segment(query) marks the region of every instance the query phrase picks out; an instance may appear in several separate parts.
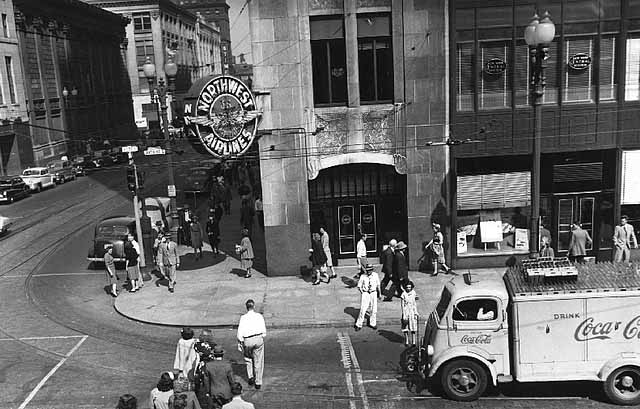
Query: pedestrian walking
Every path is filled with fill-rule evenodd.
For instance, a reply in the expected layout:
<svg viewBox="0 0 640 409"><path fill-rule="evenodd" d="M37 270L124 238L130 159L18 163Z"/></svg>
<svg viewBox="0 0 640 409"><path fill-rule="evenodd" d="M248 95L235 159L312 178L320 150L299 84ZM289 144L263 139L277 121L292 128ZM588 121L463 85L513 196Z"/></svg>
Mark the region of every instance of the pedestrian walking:
<svg viewBox="0 0 640 409"><path fill-rule="evenodd" d="M258 225L261 230L264 231L264 217L263 204L261 195L258 195L256 199L254 204L255 208L255 212L257 219Z"/></svg>
<svg viewBox="0 0 640 409"><path fill-rule="evenodd" d="M385 297L383 301L392 301L394 280L393 277L393 266L395 254L395 247L397 246L397 242L395 239L391 239L388 245L383 246L382 257L381 255L382 271L384 276L381 282L381 294L383 294L386 290L387 285L391 282L392 286L389 293Z"/></svg>
<svg viewBox="0 0 640 409"><path fill-rule="evenodd" d="M360 240L358 242L356 248L356 252L358 268L358 272L354 278L358 278L365 272L365 268L368 264L366 242L367 238L366 234L361 234Z"/></svg>
<svg viewBox="0 0 640 409"><path fill-rule="evenodd" d="M419 317L417 308L415 287L413 281L407 281L404 288L402 289L401 300L402 317L401 320L401 328L405 338L405 346L413 345L414 347L417 343L417 335L418 321Z"/></svg>
<svg viewBox="0 0 640 409"><path fill-rule="evenodd" d="M197 260L202 257L203 236L201 227L197 216L193 216L190 226L191 245L194 249L195 259Z"/></svg>
<svg viewBox="0 0 640 409"><path fill-rule="evenodd" d="M218 248L219 240L220 233L219 222L214 216L210 214L206 226L206 231L210 245L214 254L217 255L219 252Z"/></svg>
<svg viewBox="0 0 640 409"><path fill-rule="evenodd" d="M408 279L408 262L406 258L406 253L407 245L403 241L399 241L395 247L394 252L393 265L392 274L394 282L396 296L399 297L401 296L401 288L405 283Z"/></svg>
<svg viewBox="0 0 640 409"><path fill-rule="evenodd" d="M168 287L169 292L173 293L176 282L177 269L180 264L180 259L178 254L177 245L172 239L171 235L165 235L162 242L159 247L159 253L161 260L160 260L164 267L162 272L167 278L169 282Z"/></svg>
<svg viewBox="0 0 640 409"><path fill-rule="evenodd" d="M213 400L211 396L211 375L206 366L207 363L213 360L213 348L217 345L213 341L209 330L204 330L200 335L197 341L195 342L194 347L198 355L193 367L193 376L194 388L197 399L202 409L211 409L213 406Z"/></svg>
<svg viewBox="0 0 640 409"><path fill-rule="evenodd" d="M253 227L254 219L255 212L253 206L251 206L248 199L243 199L240 211L240 221L242 228L247 229L250 237L252 236Z"/></svg>
<svg viewBox="0 0 640 409"><path fill-rule="evenodd" d="M104 256L104 262L107 275L107 283L110 288L110 294L114 297L118 297L117 288L117 278L118 280L113 254L113 245L108 245L106 252Z"/></svg>
<svg viewBox="0 0 640 409"><path fill-rule="evenodd" d="M313 285L317 285L321 283L323 277L327 277L327 284L330 280L326 270L326 263L327 259L322 245L321 240L320 234L314 232L312 235L312 247L310 250L310 258L312 262L313 280Z"/></svg>
<svg viewBox="0 0 640 409"><path fill-rule="evenodd" d="M240 319L237 332L238 348L243 354L247 368L248 381L249 385L255 385L255 389L260 389L263 382L264 354L264 339L266 336L266 327L264 319L262 315L254 311L255 303L251 298L245 304L247 311Z"/></svg>
<svg viewBox="0 0 640 409"><path fill-rule="evenodd" d="M587 246L592 245L592 240L588 232L582 229L578 221L574 221L572 224L572 228L568 254L571 261L580 263L584 263L584 258L586 255L586 250Z"/></svg>
<svg viewBox="0 0 640 409"><path fill-rule="evenodd" d="M157 409L170 409L169 404L169 399L173 394L173 388L174 374L171 372L163 372L158 382L156 387L150 393L150 397L149 401L152 408Z"/></svg>
<svg viewBox="0 0 640 409"><path fill-rule="evenodd" d="M194 337L194 331L188 327L184 327L181 331L181 338L177 343L173 369L178 371L179 376L182 375L187 376L190 370L192 369L197 358L197 353L195 350L194 345L196 341Z"/></svg>
<svg viewBox="0 0 640 409"><path fill-rule="evenodd" d="M232 400L228 403L223 406L222 409L256 409L252 403L244 401L242 398L242 385L236 381L231 388L231 392L233 396Z"/></svg>
<svg viewBox="0 0 640 409"><path fill-rule="evenodd" d="M615 246L614 262L620 262L625 261L630 263L630 250L632 247L637 249L638 245L633 226L628 223L628 216L624 215L621 218L620 224L615 227L613 239Z"/></svg>
<svg viewBox="0 0 640 409"><path fill-rule="evenodd" d="M331 271L331 274L329 276L329 280L332 278L336 278L337 276L333 266L332 257L330 247L330 241L328 233L324 227L320 227L321 241L324 252L327 260L325 264L327 269Z"/></svg>
<svg viewBox="0 0 640 409"><path fill-rule="evenodd" d="M230 401L232 397L231 386L235 382L231 365L228 361L224 359L224 351L220 345L214 346L212 351L213 359L205 363L205 366L210 376L210 395L213 401L213 408L218 409Z"/></svg>
<svg viewBox="0 0 640 409"><path fill-rule="evenodd" d="M240 255L241 261L241 269L245 271L245 278L250 278L252 274L252 268L254 256L254 253L251 241L249 235L249 231L246 229L242 229L241 233L242 235L242 239L239 245L236 245L236 252Z"/></svg>
<svg viewBox="0 0 640 409"><path fill-rule="evenodd" d="M442 266L446 274L454 274L453 270L446 264L445 254L443 245L444 241L444 237L442 233L440 224L436 223L432 223L433 236L432 240L428 243L426 247L430 249L431 259L433 267L433 271L432 275L437 276L439 272L439 266Z"/></svg>
<svg viewBox="0 0 640 409"><path fill-rule="evenodd" d="M354 327L357 332L362 329L367 311L370 307L371 311L369 318L369 325L373 330L377 329L377 302L380 297L380 283L379 278L372 265L365 265L365 273L361 275L357 286L361 294L361 301L359 314Z"/></svg>
<svg viewBox="0 0 640 409"><path fill-rule="evenodd" d="M134 235L130 233L128 236L128 240L130 241L138 255L137 259L138 265L137 271L138 275L138 284L140 290L144 285L144 281L143 278L142 273L139 266L140 260L141 251L140 244L135 240Z"/></svg>
<svg viewBox="0 0 640 409"><path fill-rule="evenodd" d="M162 231L158 231L154 240L153 247L153 255L154 263L157 269L162 273L162 269L158 261L159 257L158 254L158 250L163 237L163 233Z"/></svg>
<svg viewBox="0 0 640 409"><path fill-rule="evenodd" d="M132 243L134 237L129 233L127 242L124 244L125 266L127 274L127 278L130 283L130 292L134 293L140 289L140 274L138 262L139 255Z"/></svg>

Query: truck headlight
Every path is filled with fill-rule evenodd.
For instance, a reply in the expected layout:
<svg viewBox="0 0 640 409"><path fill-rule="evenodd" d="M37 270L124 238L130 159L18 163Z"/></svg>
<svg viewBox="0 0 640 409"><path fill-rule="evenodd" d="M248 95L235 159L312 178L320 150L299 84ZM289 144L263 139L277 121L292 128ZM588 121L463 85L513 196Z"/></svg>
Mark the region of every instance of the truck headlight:
<svg viewBox="0 0 640 409"><path fill-rule="evenodd" d="M429 356L433 356L434 354L434 347L431 345L427 345L427 355Z"/></svg>

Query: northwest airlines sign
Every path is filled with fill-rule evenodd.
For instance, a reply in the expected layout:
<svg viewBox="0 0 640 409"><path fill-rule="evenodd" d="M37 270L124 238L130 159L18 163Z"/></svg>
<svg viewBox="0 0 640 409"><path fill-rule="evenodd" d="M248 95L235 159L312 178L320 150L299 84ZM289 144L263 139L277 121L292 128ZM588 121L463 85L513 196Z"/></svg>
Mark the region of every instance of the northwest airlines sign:
<svg viewBox="0 0 640 409"><path fill-rule="evenodd" d="M200 140L208 152L217 157L222 158L240 156L248 150L255 138L258 124L258 119L261 113L256 109L256 104L253 94L243 82L233 76L217 76L204 84L195 102L185 103L184 112L185 123Z"/></svg>

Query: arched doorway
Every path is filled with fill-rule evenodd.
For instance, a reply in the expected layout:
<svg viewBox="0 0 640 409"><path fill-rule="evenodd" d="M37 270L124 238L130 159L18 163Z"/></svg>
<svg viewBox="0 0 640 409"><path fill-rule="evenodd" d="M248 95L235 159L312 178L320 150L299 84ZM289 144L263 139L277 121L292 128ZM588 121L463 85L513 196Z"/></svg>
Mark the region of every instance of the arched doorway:
<svg viewBox="0 0 640 409"><path fill-rule="evenodd" d="M321 170L316 179L309 181L309 199L311 231L318 231L319 227L324 226L330 237L331 249L336 259L355 258L356 245L361 233L367 234L367 247L369 256L377 256L385 243L391 239L406 240L407 231L406 176L398 174L393 166L366 163L341 165Z"/></svg>

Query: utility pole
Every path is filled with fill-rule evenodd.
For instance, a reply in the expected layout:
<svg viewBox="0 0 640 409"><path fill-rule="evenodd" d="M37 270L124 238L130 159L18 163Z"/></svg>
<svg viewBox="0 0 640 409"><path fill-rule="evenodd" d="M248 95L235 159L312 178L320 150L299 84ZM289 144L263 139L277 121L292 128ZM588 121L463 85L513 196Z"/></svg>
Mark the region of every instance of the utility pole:
<svg viewBox="0 0 640 409"><path fill-rule="evenodd" d="M133 168L135 180L135 189L133 189L133 200L134 214L136 229L136 235L140 250L140 256L139 265L141 268L146 267L145 258L144 245L141 222L140 219L140 213L138 197L139 182L137 168L134 162L133 153L138 150L138 146L125 146L121 149L128 154L129 166Z"/></svg>

